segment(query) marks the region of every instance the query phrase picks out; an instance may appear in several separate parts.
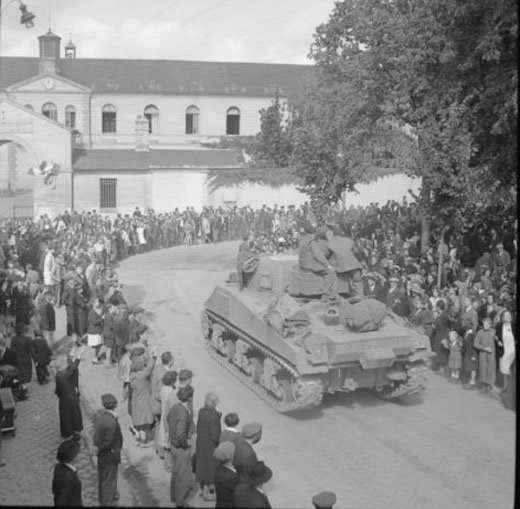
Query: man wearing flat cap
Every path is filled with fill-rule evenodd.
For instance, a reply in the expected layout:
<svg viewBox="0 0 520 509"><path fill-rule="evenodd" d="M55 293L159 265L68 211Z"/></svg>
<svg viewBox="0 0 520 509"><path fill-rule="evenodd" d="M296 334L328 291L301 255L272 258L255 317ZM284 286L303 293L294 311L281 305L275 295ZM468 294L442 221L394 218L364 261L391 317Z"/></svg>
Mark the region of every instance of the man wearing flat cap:
<svg viewBox="0 0 520 509"><path fill-rule="evenodd" d="M335 504L337 499L336 495L332 492L328 491L322 491L314 496L312 499L313 504L316 509L332 509L334 504Z"/></svg>
<svg viewBox="0 0 520 509"><path fill-rule="evenodd" d="M214 451L213 456L218 463L216 468L214 482L215 482L216 502L215 508L227 508L234 507L233 494L236 487L239 483L240 479L233 465L233 461L235 450L235 443L228 441L221 443Z"/></svg>
<svg viewBox="0 0 520 509"><path fill-rule="evenodd" d="M244 473L242 482L236 488L233 495L234 507L247 508L260 508L271 509L271 505L267 496L262 488L264 484L270 480L273 474L271 469L265 465L263 461L259 461L247 468Z"/></svg>
<svg viewBox="0 0 520 509"><path fill-rule="evenodd" d="M98 460L98 482L99 502L101 506L112 506L118 498L117 487L118 466L121 461L121 451L123 443L123 438L120 426L115 411L117 404L117 399L112 393L106 393L101 396L101 401L104 408L98 415L95 421L94 442L94 447Z"/></svg>
<svg viewBox="0 0 520 509"><path fill-rule="evenodd" d="M52 490L55 506L63 506L82 507L81 482L78 477L76 468L72 463L79 451L80 447L78 442L70 440L61 443L58 449L56 457L58 462L54 469L52 485Z"/></svg>
<svg viewBox="0 0 520 509"><path fill-rule="evenodd" d="M233 463L239 475L243 475L244 471L249 467L255 465L258 460L256 453L252 446L260 441L262 434L262 425L258 422L245 423L242 429L242 434L235 440L235 453Z"/></svg>

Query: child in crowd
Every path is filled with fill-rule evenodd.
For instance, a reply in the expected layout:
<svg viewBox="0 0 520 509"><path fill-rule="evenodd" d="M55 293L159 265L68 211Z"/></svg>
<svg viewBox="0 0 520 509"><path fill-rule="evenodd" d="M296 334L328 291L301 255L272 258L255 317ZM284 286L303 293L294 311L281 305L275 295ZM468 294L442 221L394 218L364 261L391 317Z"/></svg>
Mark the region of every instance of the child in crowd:
<svg viewBox="0 0 520 509"><path fill-rule="evenodd" d="M450 369L451 375L451 379L456 382L458 382L460 377L460 370L462 366L462 339L458 334L456 330L450 330L448 334L447 343L446 345L449 350L448 368Z"/></svg>

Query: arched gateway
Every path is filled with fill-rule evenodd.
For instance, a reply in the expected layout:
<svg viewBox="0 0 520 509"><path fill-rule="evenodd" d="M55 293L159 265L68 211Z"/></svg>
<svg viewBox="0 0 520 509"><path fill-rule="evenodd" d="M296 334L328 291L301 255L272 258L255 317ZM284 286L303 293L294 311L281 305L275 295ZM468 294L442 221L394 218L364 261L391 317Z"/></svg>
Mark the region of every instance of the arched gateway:
<svg viewBox="0 0 520 509"><path fill-rule="evenodd" d="M72 178L71 167L72 137L70 129L56 122L6 99L0 98L0 218L34 217L46 213L58 213L72 206Z"/></svg>

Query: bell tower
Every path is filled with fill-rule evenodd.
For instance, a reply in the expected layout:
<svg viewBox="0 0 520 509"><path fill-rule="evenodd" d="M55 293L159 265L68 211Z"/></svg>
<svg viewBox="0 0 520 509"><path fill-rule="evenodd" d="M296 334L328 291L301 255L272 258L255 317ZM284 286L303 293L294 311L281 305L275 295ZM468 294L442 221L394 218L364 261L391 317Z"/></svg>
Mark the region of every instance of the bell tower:
<svg viewBox="0 0 520 509"><path fill-rule="evenodd" d="M76 58L76 47L72 41L71 38L71 34L69 34L69 41L65 46L64 51L65 49L65 58L68 59L68 58L72 59Z"/></svg>
<svg viewBox="0 0 520 509"><path fill-rule="evenodd" d="M59 65L60 61L60 44L61 38L53 33L49 30L47 33L38 37L39 41L39 74L60 74L60 69Z"/></svg>

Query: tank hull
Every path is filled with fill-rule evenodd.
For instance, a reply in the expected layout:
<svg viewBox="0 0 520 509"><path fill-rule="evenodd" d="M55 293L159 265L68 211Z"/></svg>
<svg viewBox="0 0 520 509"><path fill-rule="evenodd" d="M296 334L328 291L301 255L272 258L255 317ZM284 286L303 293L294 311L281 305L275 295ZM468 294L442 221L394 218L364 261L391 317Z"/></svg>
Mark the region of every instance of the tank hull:
<svg viewBox="0 0 520 509"><path fill-rule="evenodd" d="M380 330L367 333L353 333L338 325L325 325L323 318L325 304L315 301L299 301L286 296L293 311L310 317L305 332L289 335L271 319L273 310L280 301L280 295L249 289L240 292L235 285L217 286L206 302L202 317L202 326L205 345L211 356L277 411L284 413L320 405L324 393L350 392L360 389L373 389L383 398L396 398L423 392L427 383L425 362L431 354L429 343L410 329L388 317Z"/></svg>

